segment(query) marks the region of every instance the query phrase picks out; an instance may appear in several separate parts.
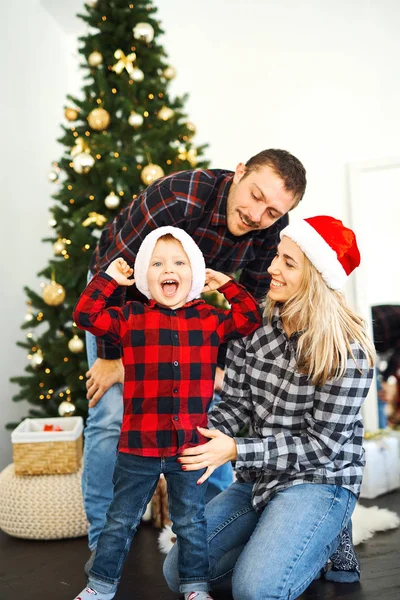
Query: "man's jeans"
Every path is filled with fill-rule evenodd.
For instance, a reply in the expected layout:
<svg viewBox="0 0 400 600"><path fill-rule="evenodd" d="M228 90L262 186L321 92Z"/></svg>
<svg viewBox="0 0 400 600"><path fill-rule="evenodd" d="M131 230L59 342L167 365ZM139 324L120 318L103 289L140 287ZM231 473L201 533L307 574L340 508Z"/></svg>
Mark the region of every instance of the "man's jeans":
<svg viewBox="0 0 400 600"><path fill-rule="evenodd" d="M123 411L122 384L115 384L108 390L94 407L90 408L85 430L84 463L82 486L84 505L89 525L89 547L92 551L96 547L98 538L104 526L106 513L112 498L113 492L112 476L114 471L117 447L121 428ZM206 500L228 487L233 480L232 464L228 463L217 469L210 478ZM86 347L89 369L97 358L97 348L96 337L86 331Z"/></svg>
<svg viewBox="0 0 400 600"><path fill-rule="evenodd" d="M230 589L235 600L295 600L318 575L339 545L340 533L350 520L357 498L346 489L338 486L321 484L299 484L280 491L271 499L260 515L251 506L251 494L252 484L235 482L231 487L214 498L206 507L208 530L210 570L210 584L212 589ZM167 556L164 565L164 574L170 588L178 592L177 561L177 550L174 546Z"/></svg>
<svg viewBox="0 0 400 600"><path fill-rule="evenodd" d="M94 563L89 572L88 586L94 588L97 592L112 593L116 591L126 557L138 525L149 501L154 492L161 473L164 473L167 483L170 515L173 522L172 528L177 537L177 546L179 557L179 591L183 593L194 590L201 591L208 591L208 575L209 567L207 541L207 528L204 515L206 483L197 486L197 481L205 470L183 471L176 456L163 458L153 457L146 457L119 452L114 473L114 496L107 512L106 523L98 541Z"/></svg>

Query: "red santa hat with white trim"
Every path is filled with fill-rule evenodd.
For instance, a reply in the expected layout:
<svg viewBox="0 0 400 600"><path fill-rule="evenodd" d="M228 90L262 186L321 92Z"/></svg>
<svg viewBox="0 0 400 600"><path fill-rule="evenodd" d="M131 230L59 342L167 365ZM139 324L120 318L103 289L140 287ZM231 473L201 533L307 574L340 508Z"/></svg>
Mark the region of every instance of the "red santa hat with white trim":
<svg viewBox="0 0 400 600"><path fill-rule="evenodd" d="M335 290L342 288L351 272L360 264L360 255L355 235L352 230L344 226L341 221L329 216L318 216L292 222L280 232L280 237L286 236L293 240L300 248L319 272L328 286Z"/></svg>

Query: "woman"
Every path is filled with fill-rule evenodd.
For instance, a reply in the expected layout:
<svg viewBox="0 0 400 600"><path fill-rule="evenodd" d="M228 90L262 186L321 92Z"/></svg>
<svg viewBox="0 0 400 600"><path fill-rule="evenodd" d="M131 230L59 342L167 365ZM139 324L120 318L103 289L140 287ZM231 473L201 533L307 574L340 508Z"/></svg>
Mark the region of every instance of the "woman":
<svg viewBox="0 0 400 600"><path fill-rule="evenodd" d="M235 600L294 600L322 573L330 557L332 566L324 577L344 581L359 580L359 567L347 528L360 490L364 462L363 433L360 409L372 381L374 350L361 319L346 304L340 289L353 269L359 265L360 257L354 233L335 218L320 216L292 223L282 231L277 253L269 269L271 283L267 298L263 325L251 335L230 344L222 399L209 416L210 430L201 430L210 440L208 444L185 450L181 458L182 468L192 471L206 467L206 472L197 482L201 483L221 464L232 459L236 464L237 481L209 503L207 511L211 585L213 589L228 584ZM166 558L164 573L171 589L177 590L176 546ZM236 437L246 428L245 437Z"/></svg>

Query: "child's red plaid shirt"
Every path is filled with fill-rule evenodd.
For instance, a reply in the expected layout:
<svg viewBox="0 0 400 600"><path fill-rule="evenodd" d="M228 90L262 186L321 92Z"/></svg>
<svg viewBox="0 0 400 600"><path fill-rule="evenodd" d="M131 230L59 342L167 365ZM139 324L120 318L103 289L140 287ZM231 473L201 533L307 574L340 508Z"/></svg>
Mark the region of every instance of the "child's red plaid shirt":
<svg viewBox="0 0 400 600"><path fill-rule="evenodd" d="M190 302L175 310L158 305L151 299L148 305L130 301L123 307L105 308L108 299L118 287L118 283L104 272L93 277L79 299L74 312L74 319L77 325L97 336L103 336L113 343L122 346L125 372L124 395L124 412L119 447L119 451L146 456L165 457L181 453L185 448L209 441L198 433L197 426L207 427L207 411L213 397L214 379L219 347L221 343L252 333L261 325L260 309L256 301L242 286L231 280L219 289L231 305L231 310L218 309L198 299Z"/></svg>

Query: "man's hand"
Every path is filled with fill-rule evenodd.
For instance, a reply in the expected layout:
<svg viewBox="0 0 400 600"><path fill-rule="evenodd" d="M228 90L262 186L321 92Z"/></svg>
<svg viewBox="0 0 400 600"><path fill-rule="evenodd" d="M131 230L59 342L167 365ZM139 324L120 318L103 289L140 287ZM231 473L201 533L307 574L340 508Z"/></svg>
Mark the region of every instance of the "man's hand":
<svg viewBox="0 0 400 600"><path fill-rule="evenodd" d="M198 431L204 436L211 439L208 443L184 450L178 461L182 466L183 470L197 470L206 468L206 470L196 483L200 484L207 480L216 468L229 461L237 459L237 447L234 439L217 430L198 427Z"/></svg>
<svg viewBox="0 0 400 600"><path fill-rule="evenodd" d="M214 383L214 392L220 393L222 389L225 372L224 370L217 366L216 369Z"/></svg>
<svg viewBox="0 0 400 600"><path fill-rule="evenodd" d="M206 272L205 285L203 289L203 293L217 290L220 287L232 279L230 277L220 272L210 269L206 269L205 274Z"/></svg>
<svg viewBox="0 0 400 600"><path fill-rule="evenodd" d="M106 271L106 273L116 280L119 285L130 286L134 284L134 279L127 279L132 276L133 270L123 258L118 258L111 262Z"/></svg>
<svg viewBox="0 0 400 600"><path fill-rule="evenodd" d="M89 401L89 408L94 407L99 401L107 390L115 383L124 383L124 371L121 359L108 360L99 358L97 358L93 365L86 374L87 379L86 383L87 393L87 398Z"/></svg>

